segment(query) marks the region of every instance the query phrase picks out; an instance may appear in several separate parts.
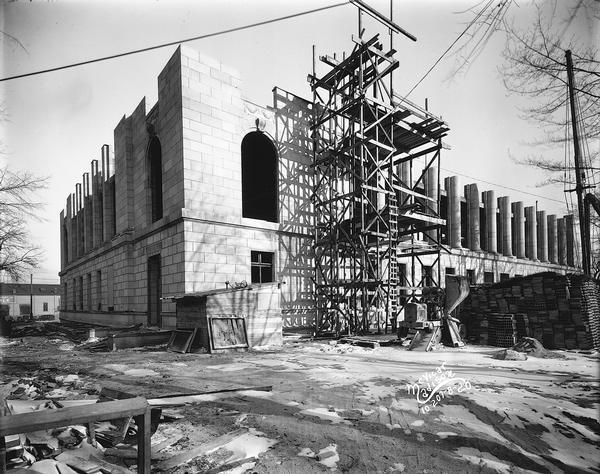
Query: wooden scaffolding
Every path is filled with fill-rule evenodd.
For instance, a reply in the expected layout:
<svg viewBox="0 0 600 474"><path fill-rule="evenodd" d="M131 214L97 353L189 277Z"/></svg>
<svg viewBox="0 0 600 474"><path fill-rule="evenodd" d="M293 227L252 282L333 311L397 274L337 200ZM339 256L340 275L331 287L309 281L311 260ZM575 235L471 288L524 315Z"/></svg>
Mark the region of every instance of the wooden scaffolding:
<svg viewBox="0 0 600 474"><path fill-rule="evenodd" d="M433 272L416 272L422 256L433 254L438 276L442 226L446 222L440 218L439 163L442 141L449 128L443 121L394 94L391 89L391 74L399 65L392 50L385 52L377 35L368 40L354 39L353 52L340 61L328 56L319 58L330 70L319 79L314 72L309 77L313 93L313 147L315 230L315 292L318 332L361 334L395 328L398 315L407 302L423 300L423 287L440 286Z"/></svg>

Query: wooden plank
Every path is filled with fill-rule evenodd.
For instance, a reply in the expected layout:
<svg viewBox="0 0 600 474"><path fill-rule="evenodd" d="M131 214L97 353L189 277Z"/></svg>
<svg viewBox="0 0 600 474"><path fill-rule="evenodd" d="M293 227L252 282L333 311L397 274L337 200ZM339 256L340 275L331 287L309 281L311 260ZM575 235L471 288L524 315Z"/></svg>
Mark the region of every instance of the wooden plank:
<svg viewBox="0 0 600 474"><path fill-rule="evenodd" d="M148 403L143 397L134 398L74 407L3 416L0 417L0 436L37 431L72 425L81 425L91 421L104 421L141 415L140 414L150 410Z"/></svg>
<svg viewBox="0 0 600 474"><path fill-rule="evenodd" d="M142 414L134 418L138 429L137 435L138 453L138 472L150 474L151 472L151 421L150 410L146 409L143 414Z"/></svg>

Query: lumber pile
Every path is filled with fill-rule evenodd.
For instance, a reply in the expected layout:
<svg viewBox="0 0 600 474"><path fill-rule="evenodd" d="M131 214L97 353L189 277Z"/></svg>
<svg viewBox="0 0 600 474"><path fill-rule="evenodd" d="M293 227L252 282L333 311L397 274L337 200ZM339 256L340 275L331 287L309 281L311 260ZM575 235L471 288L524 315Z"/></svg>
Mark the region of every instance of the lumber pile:
<svg viewBox="0 0 600 474"><path fill-rule="evenodd" d="M522 337L530 336L541 341L545 347L556 349L600 349L600 287L599 282L582 275L561 275L551 272L545 272L524 277L514 278L497 284L472 287L470 294L461 307L461 321L467 325L467 339L473 343L509 347Z"/></svg>

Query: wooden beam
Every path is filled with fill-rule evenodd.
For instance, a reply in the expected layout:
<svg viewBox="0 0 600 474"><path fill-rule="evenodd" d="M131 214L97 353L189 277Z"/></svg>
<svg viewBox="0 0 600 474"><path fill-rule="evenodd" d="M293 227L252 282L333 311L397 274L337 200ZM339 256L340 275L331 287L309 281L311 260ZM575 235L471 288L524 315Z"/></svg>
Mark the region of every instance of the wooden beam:
<svg viewBox="0 0 600 474"><path fill-rule="evenodd" d="M90 421L104 421L137 416L150 410L146 399L139 397L129 399L113 401L53 410L48 410L12 415L0 416L0 436L45 430L72 425L83 425Z"/></svg>

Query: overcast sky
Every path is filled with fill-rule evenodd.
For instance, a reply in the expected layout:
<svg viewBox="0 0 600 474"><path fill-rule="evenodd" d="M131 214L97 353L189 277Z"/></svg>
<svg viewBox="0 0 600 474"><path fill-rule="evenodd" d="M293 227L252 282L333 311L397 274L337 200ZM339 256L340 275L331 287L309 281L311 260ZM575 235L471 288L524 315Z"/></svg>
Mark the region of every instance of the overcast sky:
<svg viewBox="0 0 600 474"><path fill-rule="evenodd" d="M83 173L90 170L90 160L100 157L101 144L113 144L113 129L123 115L129 115L145 95L148 111L157 99L157 76L176 47L170 47L74 68L0 83L3 108L9 119L1 125L2 153L0 163L51 177L50 188L39 197L45 204L42 222L31 224L34 241L46 250L46 259L38 276L40 280L56 279L60 267L59 214ZM223 0L83 1L11 2L0 5L2 30L19 40L22 46L4 36L0 76L7 77L188 38L338 3L334 0ZM453 57L443 60L409 97L421 106L428 97L430 110L447 121L451 129L446 142L453 148L442 155L443 175L461 173L461 185L479 181L479 190L495 189L498 196L506 195L542 209L561 214L565 212L562 188L536 188L536 184L544 179L543 173L514 164L508 154L522 156L536 152L525 144L541 136L539 130L522 118L517 106L526 105L523 98L507 95L498 72L505 38L498 36L491 40L466 75L450 77L456 61ZM237 69L243 78L243 96L257 104L272 105L271 90L275 85L309 99L311 95L306 78L311 69L313 43L320 55L346 52L352 48L351 35L358 33L356 7L347 4L333 9L187 44ZM394 40L401 67L394 73L397 92L406 94L461 32L471 17L457 13L476 4L477 0L394 0L394 21L418 38L417 43L400 36ZM520 25L530 24L533 10L524 0L512 14ZM387 32L368 17L365 21L367 37L380 32L387 45ZM370 5L389 14L389 0L367 0ZM506 185L524 192L502 188ZM581 27L582 36L590 32Z"/></svg>

